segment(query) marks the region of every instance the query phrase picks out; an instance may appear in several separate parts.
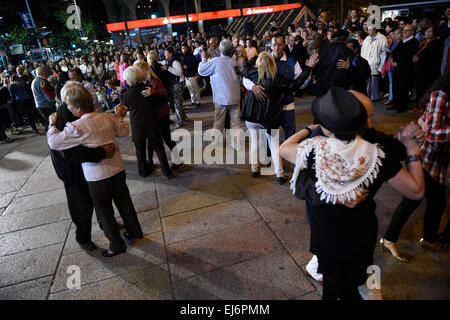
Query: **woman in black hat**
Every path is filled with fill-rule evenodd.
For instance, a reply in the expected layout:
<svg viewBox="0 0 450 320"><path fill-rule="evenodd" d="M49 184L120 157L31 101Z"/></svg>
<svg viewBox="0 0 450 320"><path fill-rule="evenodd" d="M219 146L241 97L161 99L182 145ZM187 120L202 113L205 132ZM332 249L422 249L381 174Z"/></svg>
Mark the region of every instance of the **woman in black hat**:
<svg viewBox="0 0 450 320"><path fill-rule="evenodd" d="M364 107L354 95L344 89L333 87L326 94L313 102L312 111L325 136L319 136L306 140L299 144L296 135L287 140L281 148L281 156L297 165L291 182L291 187L298 198L310 199L311 192L316 193L316 201L311 202L310 211L311 238L310 251L318 257L319 267L318 272L323 274L323 299L362 299L357 288L367 280L367 268L373 264L373 252L376 246L378 225L375 213L376 206L373 198L385 180L389 181L392 186L406 196L413 199L423 198L424 188L424 178L420 168L420 162L416 159L419 152L414 133L414 126L410 125L398 132L398 138L405 146L410 159L408 166L409 171L402 168L400 162L389 156L385 156L382 146L372 144L364 140L359 136L366 126L367 120L367 113ZM315 182L311 188L306 188L299 177L306 175Z"/></svg>

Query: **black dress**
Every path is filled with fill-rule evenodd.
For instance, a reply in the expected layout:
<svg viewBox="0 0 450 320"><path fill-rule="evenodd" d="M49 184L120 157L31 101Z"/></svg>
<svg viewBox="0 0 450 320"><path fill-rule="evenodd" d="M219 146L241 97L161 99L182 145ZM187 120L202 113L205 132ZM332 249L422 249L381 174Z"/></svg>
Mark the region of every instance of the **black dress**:
<svg viewBox="0 0 450 320"><path fill-rule="evenodd" d="M160 125L156 110L159 105L159 99L154 96L144 97L141 92L146 89L147 85L142 83L129 87L122 99L122 103L128 107L130 111L130 118L132 133L132 140L135 144L138 169L138 174L144 177L149 175L152 170L153 163L152 161L153 149L156 153L160 163L163 174L167 176L171 176L171 171L167 159L161 134Z"/></svg>
<svg viewBox="0 0 450 320"><path fill-rule="evenodd" d="M351 209L341 205L331 205L322 203L319 199L314 186L316 179L314 166L314 156L312 152L308 161L308 169L303 170L298 178L296 186L296 197L307 200L317 199L309 202L311 234L310 251L318 257L319 267L318 272L324 274L332 274L349 285L355 287L363 284L367 279L367 267L373 264L373 253L377 242L378 222L375 214L376 204L373 198L384 182L392 178L400 171L401 167L398 157L389 155L388 150L392 149L389 140L377 141L386 154L377 177L368 189L369 193L368 199L356 207Z"/></svg>
<svg viewBox="0 0 450 320"><path fill-rule="evenodd" d="M440 70L442 59L442 48L440 42L437 40L433 40L422 52L416 65L416 96L417 100L421 99L423 95L440 76Z"/></svg>

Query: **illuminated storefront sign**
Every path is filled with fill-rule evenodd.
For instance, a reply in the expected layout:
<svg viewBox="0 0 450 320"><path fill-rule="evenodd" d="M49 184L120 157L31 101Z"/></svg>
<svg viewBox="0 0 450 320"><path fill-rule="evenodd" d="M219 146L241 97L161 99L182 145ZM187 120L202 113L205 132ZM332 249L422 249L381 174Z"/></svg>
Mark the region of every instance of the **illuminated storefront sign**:
<svg viewBox="0 0 450 320"><path fill-rule="evenodd" d="M177 16L173 16L150 19L146 19L130 21L127 21L127 25L129 29L159 26L164 25L182 23L186 23L186 15L179 15ZM239 9L229 9L231 10L226 10L211 12L204 12L196 14L189 14L189 21L192 22L207 20L220 19L232 17L239 17L241 14ZM299 2L294 4L290 4L269 6L248 8L243 8L243 15L245 16L270 13L298 8L302 6ZM124 22L119 22L117 23L111 23L106 25L109 32L125 30L126 28Z"/></svg>
<svg viewBox="0 0 450 320"><path fill-rule="evenodd" d="M302 7L300 3L294 3L296 4L277 5L260 7L248 8L243 9L243 15L246 16L258 14L265 14L270 13L287 10L293 9Z"/></svg>

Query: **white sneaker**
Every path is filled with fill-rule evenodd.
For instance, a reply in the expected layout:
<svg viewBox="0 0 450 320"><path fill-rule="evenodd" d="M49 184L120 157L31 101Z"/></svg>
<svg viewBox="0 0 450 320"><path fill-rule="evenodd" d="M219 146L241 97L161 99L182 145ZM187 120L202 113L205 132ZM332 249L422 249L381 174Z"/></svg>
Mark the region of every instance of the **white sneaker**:
<svg viewBox="0 0 450 320"><path fill-rule="evenodd" d="M323 275L319 273L317 273L318 267L318 260L316 255L314 255L305 268L313 279L317 281L323 281Z"/></svg>

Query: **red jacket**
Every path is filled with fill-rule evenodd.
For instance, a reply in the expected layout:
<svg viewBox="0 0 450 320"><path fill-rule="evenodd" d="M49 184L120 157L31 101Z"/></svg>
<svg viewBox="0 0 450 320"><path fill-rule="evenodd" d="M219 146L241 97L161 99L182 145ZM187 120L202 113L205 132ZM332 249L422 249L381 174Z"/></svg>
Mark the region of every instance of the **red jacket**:
<svg viewBox="0 0 450 320"><path fill-rule="evenodd" d="M159 105L156 111L158 118L159 119L160 119L169 114L170 108L168 102L168 92L162 82L159 78L151 77L150 84L152 92L152 96L159 97L161 102L161 105Z"/></svg>

